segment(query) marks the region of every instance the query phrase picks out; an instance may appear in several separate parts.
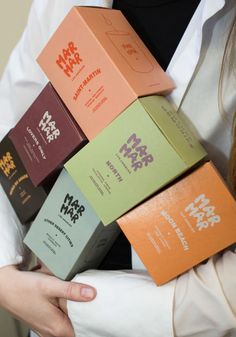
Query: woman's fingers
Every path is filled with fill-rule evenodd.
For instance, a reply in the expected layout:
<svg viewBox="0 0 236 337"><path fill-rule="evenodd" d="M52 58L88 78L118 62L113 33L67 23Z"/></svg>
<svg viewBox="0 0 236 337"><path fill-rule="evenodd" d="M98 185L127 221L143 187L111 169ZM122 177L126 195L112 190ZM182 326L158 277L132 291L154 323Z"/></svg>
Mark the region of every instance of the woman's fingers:
<svg viewBox="0 0 236 337"><path fill-rule="evenodd" d="M56 282L54 276L53 279L52 284L48 283L47 285L49 289L45 289L45 290L50 298L50 296L54 297L61 298L68 300L77 301L88 301L94 299L96 296L96 289L90 286L84 284L80 284L73 282L68 282L62 281L58 279L58 282ZM51 273L45 265L39 260L38 260L40 267L39 269L34 269L36 270L34 271L41 272L48 275L52 275Z"/></svg>
<svg viewBox="0 0 236 337"><path fill-rule="evenodd" d="M68 313L67 305L67 301L64 299L59 299L59 306L62 311L67 315Z"/></svg>
<svg viewBox="0 0 236 337"><path fill-rule="evenodd" d="M46 288L42 289L46 296L50 298L62 298L67 300L76 301L88 301L93 300L96 296L96 290L92 287L85 284L63 281L54 277L50 276L48 276L48 280L42 285Z"/></svg>
<svg viewBox="0 0 236 337"><path fill-rule="evenodd" d="M88 301L92 299L96 296L96 290L88 285L73 283L60 280L53 276L47 275L40 272L26 272L17 270L13 265L0 269L0 305L10 312L19 319L25 321L28 326L33 330L38 332L41 337L74 337L74 331L68 316L62 311L59 305L60 298L76 301Z"/></svg>

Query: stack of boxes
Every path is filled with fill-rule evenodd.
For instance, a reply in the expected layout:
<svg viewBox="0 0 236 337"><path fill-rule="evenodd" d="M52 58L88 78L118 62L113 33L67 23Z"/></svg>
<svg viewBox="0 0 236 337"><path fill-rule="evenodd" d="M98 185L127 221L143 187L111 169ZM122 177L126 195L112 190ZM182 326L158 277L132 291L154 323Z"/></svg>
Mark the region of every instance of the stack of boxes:
<svg viewBox="0 0 236 337"><path fill-rule="evenodd" d="M60 171L64 162L88 142L86 137L67 109L50 83L48 83L17 124L6 136L0 144L0 181L21 222L25 224L32 221L44 202Z"/></svg>
<svg viewBox="0 0 236 337"><path fill-rule="evenodd" d="M76 272L97 267L118 235L120 226L132 244L157 284L162 284L234 242L236 234L233 224L236 213L235 202L212 164L203 162L207 154L165 98L153 94L168 94L174 87L173 83L161 68L123 16L120 11L100 8L73 7L38 58L39 63L51 82L33 105L9 135L32 181L38 188L57 172L64 162L64 167L26 237L25 242L56 276L69 280ZM52 91L57 98L51 101L47 91ZM64 104L59 99L52 85L60 96ZM214 181L215 190L209 181ZM177 183L169 184L178 178ZM86 146L86 137L90 140ZM66 161L74 153L71 159Z"/></svg>

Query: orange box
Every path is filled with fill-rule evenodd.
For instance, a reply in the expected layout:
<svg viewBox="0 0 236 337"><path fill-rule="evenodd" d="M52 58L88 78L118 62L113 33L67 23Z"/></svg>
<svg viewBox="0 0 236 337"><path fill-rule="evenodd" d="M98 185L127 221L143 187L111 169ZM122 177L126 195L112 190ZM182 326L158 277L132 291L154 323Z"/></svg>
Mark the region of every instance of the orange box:
<svg viewBox="0 0 236 337"><path fill-rule="evenodd" d="M236 241L236 228L235 224L236 216L236 203L219 174L211 163L206 163L198 169L175 184L131 211L117 220L120 226L156 283L160 285L172 279L214 254L232 244Z"/></svg>
<svg viewBox="0 0 236 337"><path fill-rule="evenodd" d="M174 87L173 82L166 74L146 47L119 10L89 7L73 7L63 21L39 56L37 61L88 138L92 139L129 105L139 97L157 93L168 94Z"/></svg>

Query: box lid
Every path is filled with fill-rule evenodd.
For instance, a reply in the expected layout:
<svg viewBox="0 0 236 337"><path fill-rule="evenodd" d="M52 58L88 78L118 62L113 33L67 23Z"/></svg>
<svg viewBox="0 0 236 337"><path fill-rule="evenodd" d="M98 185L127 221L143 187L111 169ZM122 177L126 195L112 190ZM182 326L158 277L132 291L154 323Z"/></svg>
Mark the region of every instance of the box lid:
<svg viewBox="0 0 236 337"><path fill-rule="evenodd" d="M167 99L161 96L155 96L151 96L140 98L141 103L166 138L189 168L202 159L208 155L205 150L196 138L191 132L189 126L185 122L174 109Z"/></svg>

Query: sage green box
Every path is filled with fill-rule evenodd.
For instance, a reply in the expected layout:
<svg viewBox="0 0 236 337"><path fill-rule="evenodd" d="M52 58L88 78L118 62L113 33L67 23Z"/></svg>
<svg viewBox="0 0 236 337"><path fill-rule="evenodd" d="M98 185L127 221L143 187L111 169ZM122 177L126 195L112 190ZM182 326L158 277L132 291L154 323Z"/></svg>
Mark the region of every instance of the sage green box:
<svg viewBox="0 0 236 337"><path fill-rule="evenodd" d="M156 96L149 96L138 99L134 102L93 140L65 164L67 170L102 220L105 225L110 223L130 209L186 171L206 156L206 152L190 131L188 127L164 97Z"/></svg>
<svg viewBox="0 0 236 337"><path fill-rule="evenodd" d="M24 242L43 262L53 274L62 279L71 279L75 273L88 269L97 267L100 263L110 248L120 231L117 224L113 223L105 227L77 186L75 184L65 169L61 173L53 188L26 236Z"/></svg>

